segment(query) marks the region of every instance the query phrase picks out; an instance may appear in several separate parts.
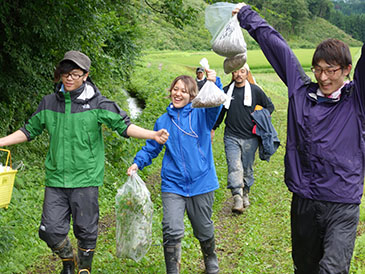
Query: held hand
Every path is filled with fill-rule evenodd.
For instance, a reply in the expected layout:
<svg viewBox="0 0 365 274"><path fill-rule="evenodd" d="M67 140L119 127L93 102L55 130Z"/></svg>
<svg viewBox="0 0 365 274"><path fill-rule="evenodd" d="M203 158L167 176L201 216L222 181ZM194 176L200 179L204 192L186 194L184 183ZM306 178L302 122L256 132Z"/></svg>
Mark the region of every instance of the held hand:
<svg viewBox="0 0 365 274"><path fill-rule="evenodd" d="M215 83L216 79L216 74L215 70L207 69L206 68L207 80L209 80Z"/></svg>
<svg viewBox="0 0 365 274"><path fill-rule="evenodd" d="M238 13L243 6L247 6L246 5L243 1L242 3L237 4L233 10L232 12L232 16L233 16Z"/></svg>
<svg viewBox="0 0 365 274"><path fill-rule="evenodd" d="M154 140L160 144L165 144L168 139L169 135L169 134L166 129L162 129L156 132Z"/></svg>
<svg viewBox="0 0 365 274"><path fill-rule="evenodd" d="M215 135L215 130L212 129L210 133L211 137L211 144L213 144L213 140Z"/></svg>
<svg viewBox="0 0 365 274"><path fill-rule="evenodd" d="M130 176L134 173L136 173L138 171L138 167L137 164L133 163L128 169L127 171L127 175Z"/></svg>

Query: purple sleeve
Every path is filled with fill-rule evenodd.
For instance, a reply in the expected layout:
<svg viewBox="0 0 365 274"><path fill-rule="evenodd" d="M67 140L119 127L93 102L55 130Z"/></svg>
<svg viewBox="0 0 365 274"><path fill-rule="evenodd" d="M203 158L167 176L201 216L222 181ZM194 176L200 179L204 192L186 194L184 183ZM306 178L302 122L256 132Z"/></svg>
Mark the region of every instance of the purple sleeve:
<svg viewBox="0 0 365 274"><path fill-rule="evenodd" d="M288 86L289 97L299 89L303 85L310 83L310 79L304 72L299 62L287 43L278 31L277 31L271 26L256 12L252 10L249 5L242 7L238 14L238 19L242 28L246 29L249 33L258 43L267 59L273 67L280 78Z"/></svg>
<svg viewBox="0 0 365 274"><path fill-rule="evenodd" d="M363 114L365 111L365 62L365 44L363 44L361 51L361 55L356 65L354 73L354 77L355 89L357 92L362 106Z"/></svg>

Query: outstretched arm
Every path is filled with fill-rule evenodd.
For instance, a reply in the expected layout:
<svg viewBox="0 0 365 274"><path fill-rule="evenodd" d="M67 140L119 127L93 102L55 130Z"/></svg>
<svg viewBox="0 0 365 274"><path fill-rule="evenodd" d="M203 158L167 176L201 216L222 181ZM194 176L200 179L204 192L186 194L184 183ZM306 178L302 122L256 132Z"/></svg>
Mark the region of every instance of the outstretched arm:
<svg viewBox="0 0 365 274"><path fill-rule="evenodd" d="M21 130L18 130L13 133L9 135L2 138L0 138L0 147L13 145L16 144L21 143L27 141L27 137L26 136Z"/></svg>
<svg viewBox="0 0 365 274"><path fill-rule="evenodd" d="M131 124L127 129L127 134L128 136L140 139L150 139L154 140L158 143L161 144L165 144L168 138L169 134L166 129L161 129L157 131L148 130L140 127L133 124Z"/></svg>
<svg viewBox="0 0 365 274"><path fill-rule="evenodd" d="M233 13L238 13L237 16L241 27L247 30L250 35L257 41L267 59L283 82L288 86L289 96L298 89L299 86L310 83L310 79L304 72L299 62L285 40L278 31L277 31L271 26L256 12L250 8L250 6L241 3L233 11Z"/></svg>
<svg viewBox="0 0 365 274"><path fill-rule="evenodd" d="M361 51L361 55L359 60L358 60L355 68L354 77L354 81L357 88L356 89L359 93L360 98L360 102L362 103L363 112L365 112L365 76L364 78L365 72L365 44L363 44Z"/></svg>

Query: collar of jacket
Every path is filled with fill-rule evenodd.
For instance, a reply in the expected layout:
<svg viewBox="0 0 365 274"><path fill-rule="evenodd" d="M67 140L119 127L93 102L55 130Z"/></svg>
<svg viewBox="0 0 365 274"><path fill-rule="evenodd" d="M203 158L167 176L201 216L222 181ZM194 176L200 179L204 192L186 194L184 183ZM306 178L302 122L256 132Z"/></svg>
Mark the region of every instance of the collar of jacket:
<svg viewBox="0 0 365 274"><path fill-rule="evenodd" d="M97 96L100 95L100 91L97 88L92 82L86 81L77 89L69 92L69 93L71 97L71 101L78 103L84 104L84 103ZM62 82L61 82L56 85L55 91L56 95L59 100L64 101L64 94L61 90Z"/></svg>
<svg viewBox="0 0 365 274"><path fill-rule="evenodd" d="M325 102L327 103L335 103L346 99L352 93L354 86L352 81L347 83L342 87L341 91L341 95L338 100L331 100ZM318 102L317 95L317 91L319 87L318 83L313 83L312 81L309 85L308 91L307 93L307 97L312 101Z"/></svg>
<svg viewBox="0 0 365 274"><path fill-rule="evenodd" d="M175 108L171 102L167 108L167 113L172 117L177 118L180 116L184 116L182 117L188 116L188 115L192 110L193 109L192 106L191 102L181 108Z"/></svg>

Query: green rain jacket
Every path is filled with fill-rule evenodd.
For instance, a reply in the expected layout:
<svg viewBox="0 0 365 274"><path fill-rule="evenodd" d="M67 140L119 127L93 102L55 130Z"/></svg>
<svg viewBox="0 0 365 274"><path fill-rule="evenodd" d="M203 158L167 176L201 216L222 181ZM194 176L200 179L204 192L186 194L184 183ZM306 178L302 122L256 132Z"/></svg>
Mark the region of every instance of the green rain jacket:
<svg viewBox="0 0 365 274"><path fill-rule="evenodd" d="M127 137L126 130L131 123L126 113L120 109L116 103L104 97L92 82L87 81L81 87L76 90L69 92L62 92L60 83L56 88L55 93L48 95L43 98L36 111L20 130L26 135L29 141L42 133L45 128L48 132L50 137L50 144L45 163L46 175L45 185L50 187L71 188L99 186L103 184L104 170L104 145L102 131L102 124L104 124L113 130L117 131L122 137Z"/></svg>

